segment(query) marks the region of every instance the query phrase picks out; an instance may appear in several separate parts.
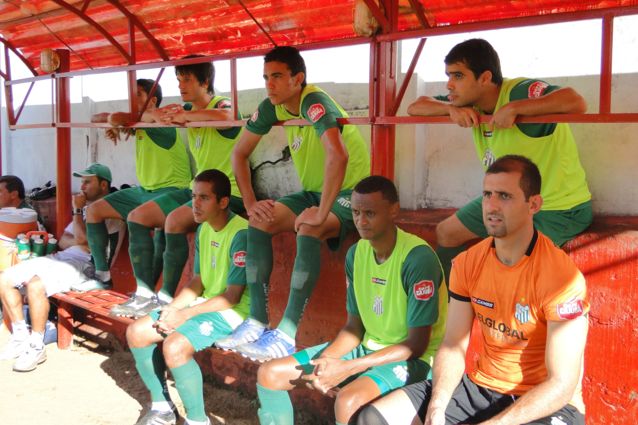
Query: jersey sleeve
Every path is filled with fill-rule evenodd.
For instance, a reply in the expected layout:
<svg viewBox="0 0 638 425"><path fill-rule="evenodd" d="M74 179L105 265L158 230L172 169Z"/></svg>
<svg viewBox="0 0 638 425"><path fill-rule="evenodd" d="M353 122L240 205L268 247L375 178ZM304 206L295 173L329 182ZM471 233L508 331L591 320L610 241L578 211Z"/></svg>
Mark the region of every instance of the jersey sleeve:
<svg viewBox="0 0 638 425"><path fill-rule="evenodd" d="M227 285L246 285L246 267L245 269L246 260L247 230L240 230L235 235L231 243L231 247L229 253L229 269L227 281Z"/></svg>
<svg viewBox="0 0 638 425"><path fill-rule="evenodd" d="M465 272L465 265L464 261L466 256L466 251L460 254L453 260L450 274L449 289L449 293L450 297L458 301L466 302L470 302L470 298L468 282L464 274Z"/></svg>
<svg viewBox="0 0 638 425"><path fill-rule="evenodd" d="M301 107L302 117L306 119L312 123L315 130L320 137L325 131L331 128L341 127L337 121L337 117L342 119L343 115L333 100L327 94L320 92L309 93L304 99Z"/></svg>
<svg viewBox="0 0 638 425"><path fill-rule="evenodd" d="M443 282L443 273L438 259L432 249L424 244L413 248L407 256L402 266L401 275L403 287L408 297L407 316L407 323L409 328L424 326L430 326L438 320L438 301L440 286Z"/></svg>
<svg viewBox="0 0 638 425"><path fill-rule="evenodd" d="M177 140L177 130L172 127L153 127L151 128L146 128L144 129L151 140L158 146L162 148L167 150L173 147Z"/></svg>
<svg viewBox="0 0 638 425"><path fill-rule="evenodd" d="M560 86L551 85L544 81L532 79L527 79L520 82L510 91L510 101L537 98L550 93L560 88ZM523 133L530 137L542 137L550 135L554 132L557 124L555 123L521 123L516 125Z"/></svg>
<svg viewBox="0 0 638 425"><path fill-rule="evenodd" d="M194 275L201 275L200 268L200 245L199 241L200 237L201 226L200 224L197 228L195 236L195 249L193 267L193 271Z"/></svg>
<svg viewBox="0 0 638 425"><path fill-rule="evenodd" d="M251 132L258 135L264 135L268 133L274 124L278 121L277 118L275 108L272 104L269 99L265 99L258 107L246 124L246 129Z"/></svg>
<svg viewBox="0 0 638 425"><path fill-rule="evenodd" d="M448 102L449 104L449 100L448 95L437 95L433 97L434 99L439 101Z"/></svg>
<svg viewBox="0 0 638 425"><path fill-rule="evenodd" d="M345 269L347 290L346 309L349 314L354 315L360 316L357 305L354 290L353 280L354 272L354 258L356 250L357 245L356 243L350 247L347 253L345 263Z"/></svg>
<svg viewBox="0 0 638 425"><path fill-rule="evenodd" d="M587 314L590 307L587 293L585 277L573 266L574 272L567 282L563 283L561 291L551 291L547 296L543 304L543 311L547 321L560 321L571 320ZM562 285L556 285L560 288Z"/></svg>

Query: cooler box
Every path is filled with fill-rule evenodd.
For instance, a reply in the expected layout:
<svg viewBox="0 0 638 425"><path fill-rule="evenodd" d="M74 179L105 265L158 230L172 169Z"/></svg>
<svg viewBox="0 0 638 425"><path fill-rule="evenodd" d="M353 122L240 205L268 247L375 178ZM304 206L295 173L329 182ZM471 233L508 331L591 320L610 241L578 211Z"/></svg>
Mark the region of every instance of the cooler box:
<svg viewBox="0 0 638 425"><path fill-rule="evenodd" d="M25 208L19 209L10 207L0 209L0 271L4 270L9 267L17 263L17 248L15 242L16 236L21 233L38 230L37 218L37 214L34 210Z"/></svg>

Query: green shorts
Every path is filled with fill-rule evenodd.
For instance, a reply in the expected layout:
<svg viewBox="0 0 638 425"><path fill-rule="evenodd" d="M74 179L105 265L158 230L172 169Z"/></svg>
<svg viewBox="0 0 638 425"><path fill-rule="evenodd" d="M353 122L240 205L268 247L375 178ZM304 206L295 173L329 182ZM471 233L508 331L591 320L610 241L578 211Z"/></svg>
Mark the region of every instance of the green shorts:
<svg viewBox="0 0 638 425"><path fill-rule="evenodd" d="M154 201L166 194L174 192L183 192L189 190L172 187L161 188L151 191L145 189L141 187L132 187L115 192L104 197L104 200L108 202L120 215L125 220L130 212L141 205L152 200ZM164 204L158 204L166 216L174 209L181 204L175 204L168 199Z"/></svg>
<svg viewBox="0 0 638 425"><path fill-rule="evenodd" d="M338 237L327 240L328 247L334 251L338 250L340 246L347 234L355 230L355 228L352 216L350 199L352 190L341 190L337 196L330 210L338 219L341 225ZM281 203L290 209L294 214L298 216L306 209L314 206L318 208L321 198L321 192L300 191L283 197L276 201Z"/></svg>
<svg viewBox="0 0 638 425"><path fill-rule="evenodd" d="M584 231L592 223L593 215L591 201L587 201L572 208L567 210L551 211L540 211L534 217L534 224L537 229L551 239L557 246L561 246L565 243ZM482 211L482 197L478 197L459 209L456 213L457 217L465 227L483 239L488 236L483 222Z"/></svg>
<svg viewBox="0 0 638 425"><path fill-rule="evenodd" d="M401 361L373 367L360 374L352 376L338 386L342 387L360 377L367 377L373 380L380 390L381 395L384 395L395 389L400 388L408 384L421 381L431 376L431 370L430 365L420 359L412 359L414 360ZM310 360L318 358L329 343L326 343L311 347L293 354L293 358L300 364L304 372L307 374L313 372L314 366L310 364ZM375 351L368 349L361 344L350 352L340 358L344 360L350 360L362 357Z"/></svg>
<svg viewBox="0 0 638 425"><path fill-rule="evenodd" d="M232 309L222 311L205 313L192 317L175 330L186 338L197 352L210 347L219 339L229 336L234 330L244 319ZM160 314L159 310L154 310L149 315L154 322L158 320Z"/></svg>
<svg viewBox="0 0 638 425"><path fill-rule="evenodd" d="M243 215L246 211L244 207L243 200L242 198L231 195L230 197L229 208L232 212L238 215ZM183 204L187 206L192 209L192 199L191 199L187 202Z"/></svg>

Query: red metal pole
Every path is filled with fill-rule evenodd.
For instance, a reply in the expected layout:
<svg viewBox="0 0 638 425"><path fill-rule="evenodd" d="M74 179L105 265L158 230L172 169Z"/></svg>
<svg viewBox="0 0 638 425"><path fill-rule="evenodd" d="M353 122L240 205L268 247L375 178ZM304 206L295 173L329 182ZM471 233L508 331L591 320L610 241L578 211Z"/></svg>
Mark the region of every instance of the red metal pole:
<svg viewBox="0 0 638 425"><path fill-rule="evenodd" d="M231 99L231 111L233 119L240 119L242 118L239 114L238 96L237 87L237 62L236 58L230 58L230 75L231 91L230 95Z"/></svg>
<svg viewBox="0 0 638 425"><path fill-rule="evenodd" d="M602 24L602 32L601 63L600 89L599 100L599 114L605 114L610 113L611 109L611 95L612 73L613 34L613 15L607 15L603 17Z"/></svg>
<svg viewBox="0 0 638 425"><path fill-rule="evenodd" d="M71 218L71 128L56 128L57 146L57 181L56 204L56 226L55 233L59 239L62 235L65 227ZM62 122L67 123L71 121L70 86L68 78L58 78L56 81L56 99L57 113L56 122ZM70 55L68 50L64 49L59 49L55 51L60 56L60 63L59 72L67 72L70 68Z"/></svg>

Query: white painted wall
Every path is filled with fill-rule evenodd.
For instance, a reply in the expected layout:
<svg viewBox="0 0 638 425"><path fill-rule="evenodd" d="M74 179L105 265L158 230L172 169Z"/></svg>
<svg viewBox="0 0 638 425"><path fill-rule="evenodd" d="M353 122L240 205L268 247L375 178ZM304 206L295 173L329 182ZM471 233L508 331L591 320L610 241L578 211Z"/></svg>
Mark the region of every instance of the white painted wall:
<svg viewBox="0 0 638 425"><path fill-rule="evenodd" d="M410 209L419 208L458 207L479 194L483 172L475 153L470 131L456 125L402 125L397 127L396 148L396 180L399 187L402 206ZM573 124L572 128L577 142L593 196L595 213L638 215L638 136L638 124ZM2 164L4 174L18 174L24 181L28 189L55 178L55 129L44 129L9 131L6 125L6 112L2 110ZM132 138L115 146L104 138L103 130L89 129L72 129L72 165L74 170L83 168L89 162L97 160L111 166L115 185L136 183L134 168L134 142ZM298 179L292 164L288 162L261 168L255 179L256 192L261 196L277 197L299 189ZM368 95L368 84L344 84L323 83L318 84L354 115L367 115ZM638 74L624 74L613 77L613 112L638 112L638 98L633 94L638 83ZM551 83L572 86L586 97L590 112L597 112L599 79L596 75L587 77L547 78ZM286 144L283 128L275 128L261 142L251 160L253 166L265 160L277 160ZM73 104L72 117L74 122L88 122L92 113L126 110L127 101L94 102L85 97L82 104ZM413 77L398 115L404 115L407 104L418 95L445 94L444 82L419 82ZM264 96L264 90L246 90L239 94L240 110L244 116L250 115ZM41 122L50 119L51 106L27 106L20 123ZM370 126L361 126L361 130L367 141L370 137ZM167 98L163 103L178 102L177 98ZM78 189L78 181L74 179L74 190Z"/></svg>

